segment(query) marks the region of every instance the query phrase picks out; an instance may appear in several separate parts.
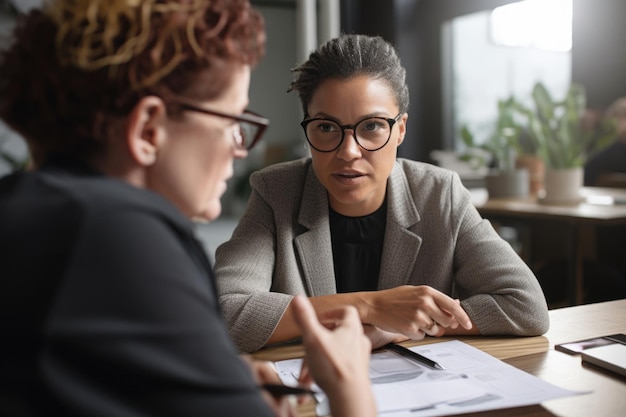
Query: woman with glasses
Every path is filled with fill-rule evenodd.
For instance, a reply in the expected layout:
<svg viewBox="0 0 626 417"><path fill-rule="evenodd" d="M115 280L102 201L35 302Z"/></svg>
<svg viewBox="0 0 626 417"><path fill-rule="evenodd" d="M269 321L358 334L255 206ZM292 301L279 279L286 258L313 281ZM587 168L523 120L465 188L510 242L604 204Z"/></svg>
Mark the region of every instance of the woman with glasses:
<svg viewBox="0 0 626 417"><path fill-rule="evenodd" d="M19 19L12 45L2 53L0 64L0 117L25 138L33 157L33 171L18 172L0 179L0 333L0 416L294 416L294 408L286 397L273 397L261 384L281 382L269 365L240 358L220 314L211 265L195 236L190 218L216 219L221 210L220 200L233 169L233 159L245 157L269 121L246 110L251 68L261 59L265 43L263 20L246 0L92 0L88 1L56 0ZM333 330L322 327L305 297L293 301L297 329L302 333L310 367L302 382L310 383L309 374L328 395L333 416L375 416L375 407L368 377L369 343L354 308L337 309L321 319L333 321Z"/></svg>
<svg viewBox="0 0 626 417"><path fill-rule="evenodd" d="M308 59L294 70L297 75L290 88L299 93L304 115L302 125L312 157L267 167L251 176L252 193L246 210L230 240L216 250L216 269L219 298L232 337L242 351L254 351L264 346L297 338L300 334L293 317L293 295L307 295L319 315L339 305L354 305L375 348L391 341L457 334L539 335L547 330L549 324L545 298L532 272L506 242L499 237L488 221L482 219L470 201L470 195L455 173L428 164L397 158L397 149L406 138L409 98L404 69L393 46L378 37L345 34L320 46Z"/></svg>

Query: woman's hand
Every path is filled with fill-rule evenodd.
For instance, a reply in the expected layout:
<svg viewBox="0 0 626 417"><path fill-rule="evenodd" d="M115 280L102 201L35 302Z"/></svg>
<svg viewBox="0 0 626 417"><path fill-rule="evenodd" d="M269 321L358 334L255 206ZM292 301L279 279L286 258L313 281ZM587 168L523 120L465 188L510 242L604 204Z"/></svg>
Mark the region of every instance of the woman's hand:
<svg viewBox="0 0 626 417"><path fill-rule="evenodd" d="M333 417L367 417L376 415L376 408L369 378L369 360L371 352L371 343L365 335L356 309L351 306L342 307L325 313L319 320L309 300L301 296L296 296L292 302L294 318L301 331L308 373L325 392L328 397Z"/></svg>
<svg viewBox="0 0 626 417"><path fill-rule="evenodd" d="M269 384L283 384L271 363L264 361L257 361L253 359L248 355L241 355L241 357L250 367L254 378L258 385ZM284 396L277 398L273 396L268 392L264 390L261 390L262 396L266 402L278 417L297 417L294 402L289 396Z"/></svg>
<svg viewBox="0 0 626 417"><path fill-rule="evenodd" d="M472 329L473 325L469 317L460 304L459 300L453 299L445 294L429 286L414 286L407 285L394 288L368 293L368 300L367 313L364 322L377 327L382 330L393 333L400 333L411 339L418 340L423 338L427 335L436 336L442 336L449 329L455 329L460 326L467 330Z"/></svg>
<svg viewBox="0 0 626 417"><path fill-rule="evenodd" d="M389 343L398 343L404 341L408 339L405 335L397 333L390 332L382 330L372 325L364 324L363 326L364 332L370 341L372 345L373 350L380 348Z"/></svg>

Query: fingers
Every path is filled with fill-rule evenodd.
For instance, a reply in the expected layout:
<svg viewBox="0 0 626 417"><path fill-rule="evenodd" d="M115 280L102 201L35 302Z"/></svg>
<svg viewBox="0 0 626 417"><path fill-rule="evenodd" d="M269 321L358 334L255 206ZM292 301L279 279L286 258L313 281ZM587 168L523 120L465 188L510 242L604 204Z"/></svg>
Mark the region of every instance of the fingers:
<svg viewBox="0 0 626 417"><path fill-rule="evenodd" d="M262 390L261 394L264 400L269 406L277 417L296 417L297 415L296 408L297 404L297 400L294 396L288 395L276 398L264 390Z"/></svg>
<svg viewBox="0 0 626 417"><path fill-rule="evenodd" d="M282 383L280 378L273 365L269 362L259 362L256 366L256 374L258 379L260 383L271 383L278 384Z"/></svg>
<svg viewBox="0 0 626 417"><path fill-rule="evenodd" d="M417 329L413 331L413 333L409 335L412 340L419 340L423 339L426 335L433 336L438 336L444 333L445 327L438 324L435 320L431 318L421 319L416 323ZM425 313L421 315L426 315Z"/></svg>
<svg viewBox="0 0 626 417"><path fill-rule="evenodd" d="M332 330L341 325L346 321L347 317L352 315L351 312L347 312L345 308L338 308L323 312L318 318L321 324L327 329ZM351 318L348 320L352 320Z"/></svg>
<svg viewBox="0 0 626 417"><path fill-rule="evenodd" d="M413 319L413 326L408 330L412 333L407 334L414 340L418 340L423 339L426 335L433 336L440 336L445 333L445 329L458 327L459 323L454 315L441 308L441 304L449 305L449 301L456 304L450 297L430 287L422 287L419 291L419 300L417 304Z"/></svg>
<svg viewBox="0 0 626 417"><path fill-rule="evenodd" d="M453 300L446 295L431 288L435 293L431 297L427 297L420 307L415 319L415 325L418 331L414 334L410 335L412 339L419 340L427 336L442 336L446 333L446 329L455 329L460 325L467 329L471 329L473 325L469 317L461 305L459 300ZM445 310L449 307L452 311ZM446 307L440 305L445 303Z"/></svg>
<svg viewBox="0 0 626 417"><path fill-rule="evenodd" d="M270 362L253 360L251 356L244 354L240 355L241 359L250 366L254 379L260 385L268 383L273 384L283 384L274 367ZM261 390L261 394L264 400L270 407L278 417L296 417L295 400L292 396L285 396L278 398L275 397L265 390Z"/></svg>
<svg viewBox="0 0 626 417"><path fill-rule="evenodd" d="M305 347L305 351L309 350L325 357L329 356L331 347L327 346L327 339L330 331L320 323L313 307L308 299L302 296L295 296L292 301L292 308L294 319L302 334L302 342Z"/></svg>
<svg viewBox="0 0 626 417"><path fill-rule="evenodd" d="M379 292L376 296L374 314L370 314L366 323L372 324L379 328L390 332L401 333L414 340L423 339L426 335L435 336L441 336L446 333L446 329L455 329L461 326L469 331L473 326L471 320L461 305L459 300L453 298L429 286L414 286L406 285Z"/></svg>
<svg viewBox="0 0 626 417"><path fill-rule="evenodd" d="M397 343L408 339L405 335L397 333L391 332L386 331L378 328L372 325L364 324L363 328L365 335L369 339L373 349L379 348L391 342Z"/></svg>
<svg viewBox="0 0 626 417"><path fill-rule="evenodd" d="M291 304L293 309L293 314L297 325L302 332L304 338L306 338L323 328L318 319L315 310L307 299L302 296L295 296L292 300Z"/></svg>
<svg viewBox="0 0 626 417"><path fill-rule="evenodd" d="M253 376L255 380L258 384L271 383L281 383L280 377L279 377L273 364L268 361L264 361L254 360L251 356L243 353L240 357L250 368L252 372Z"/></svg>
<svg viewBox="0 0 626 417"><path fill-rule="evenodd" d="M437 323L437 322L433 320L431 324L426 327L423 331L426 334L430 336L439 336L444 330L444 328Z"/></svg>
<svg viewBox="0 0 626 417"><path fill-rule="evenodd" d="M303 361L299 375L298 380L300 384L308 386L312 384L313 380L306 358L304 358Z"/></svg>
<svg viewBox="0 0 626 417"><path fill-rule="evenodd" d="M307 366L302 370L301 381L308 381L312 377L331 399L345 401L344 394L353 391L348 398L353 398L355 393L369 391L369 369L368 365L371 352L371 342L364 336L361 323L356 308L349 306L338 307L336 312L329 314L326 318L335 323L334 329L330 330L319 323L316 313L309 300L301 296L295 296L291 305L294 319L301 332Z"/></svg>
<svg viewBox="0 0 626 417"><path fill-rule="evenodd" d="M296 323L303 333L303 337L305 331L311 334L321 331L321 329L328 330L333 330L340 326L345 327L350 327L356 324L360 325L360 319L355 308L347 306L326 311L318 318L317 314L310 302L306 297L298 295L293 298L292 303L293 312Z"/></svg>
<svg viewBox="0 0 626 417"><path fill-rule="evenodd" d="M472 323L469 317L461 305L459 299L453 299L445 294L431 288L432 292L432 299L435 304L434 308L429 312L430 316L437 327L442 326L448 328L455 328L459 325L466 329L472 329ZM434 329L430 328L428 334L432 333Z"/></svg>

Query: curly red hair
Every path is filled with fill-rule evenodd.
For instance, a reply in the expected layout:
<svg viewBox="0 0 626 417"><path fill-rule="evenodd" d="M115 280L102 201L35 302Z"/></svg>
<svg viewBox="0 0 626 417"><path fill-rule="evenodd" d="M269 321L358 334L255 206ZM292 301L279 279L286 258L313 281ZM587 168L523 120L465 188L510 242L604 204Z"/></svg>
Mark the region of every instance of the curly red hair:
<svg viewBox="0 0 626 417"><path fill-rule="evenodd" d="M148 95L158 95L168 104L168 110L175 114L180 110L168 98L201 89L208 99L219 94L230 74L224 70L224 63L256 65L264 53L265 43L264 23L260 14L252 8L247 0L56 0L42 10L34 10L19 20L14 33L14 42L0 57L0 116L28 142L36 164L40 164L51 153L61 152L84 156L96 150L105 133L109 121L127 115L140 99ZM208 70L215 82L210 85L195 85L198 75Z"/></svg>

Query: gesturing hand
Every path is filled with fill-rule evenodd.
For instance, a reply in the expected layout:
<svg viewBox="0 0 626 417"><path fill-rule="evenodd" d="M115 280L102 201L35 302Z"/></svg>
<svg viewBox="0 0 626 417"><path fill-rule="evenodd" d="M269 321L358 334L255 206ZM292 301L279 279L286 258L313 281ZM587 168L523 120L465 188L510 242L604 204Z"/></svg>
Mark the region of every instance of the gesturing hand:
<svg viewBox="0 0 626 417"><path fill-rule="evenodd" d="M446 328L455 329L459 326L469 330L473 325L468 315L461 306L460 302L429 286L412 286L407 285L385 290L370 293L371 301L365 322L388 332L400 333L412 339L421 339L427 334L433 336L440 336L444 333Z"/></svg>
<svg viewBox="0 0 626 417"><path fill-rule="evenodd" d="M302 296L296 296L292 301L294 317L302 333L302 338L305 351L305 360L308 366L308 372L328 396L333 417L360 416L364 417L376 415L376 409L369 379L369 359L371 351L371 343L365 335L356 309L350 306L340 308L327 312L320 319L324 324L320 323L310 302Z"/></svg>

